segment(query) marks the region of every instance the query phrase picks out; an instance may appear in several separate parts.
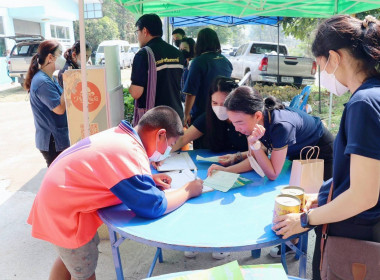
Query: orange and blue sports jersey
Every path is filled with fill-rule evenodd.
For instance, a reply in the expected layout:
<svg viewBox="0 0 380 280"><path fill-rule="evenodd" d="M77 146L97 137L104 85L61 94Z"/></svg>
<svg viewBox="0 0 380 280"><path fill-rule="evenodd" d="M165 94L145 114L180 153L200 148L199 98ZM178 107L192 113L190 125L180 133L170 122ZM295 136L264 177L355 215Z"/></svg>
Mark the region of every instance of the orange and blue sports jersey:
<svg viewBox="0 0 380 280"><path fill-rule="evenodd" d="M115 205L121 203L125 204L138 215L149 218L153 218L163 215L166 210L167 202L164 193L156 187L151 174L149 159L138 135L128 123L123 121L119 126L99 133L82 140L59 155L49 168L44 178L39 191L36 197L27 222L32 225L32 235L37 238L45 240L65 248L78 248L91 240L102 223L97 213L99 208Z"/></svg>

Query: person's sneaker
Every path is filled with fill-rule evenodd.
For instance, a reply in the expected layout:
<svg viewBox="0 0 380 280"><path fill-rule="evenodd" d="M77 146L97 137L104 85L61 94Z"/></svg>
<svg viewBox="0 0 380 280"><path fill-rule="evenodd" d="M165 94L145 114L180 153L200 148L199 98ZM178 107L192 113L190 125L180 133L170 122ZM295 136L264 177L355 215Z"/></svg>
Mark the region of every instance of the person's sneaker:
<svg viewBox="0 0 380 280"><path fill-rule="evenodd" d="M230 252L213 252L212 255L213 258L219 260L221 260L229 256L230 256Z"/></svg>
<svg viewBox="0 0 380 280"><path fill-rule="evenodd" d="M192 251L185 251L184 254L185 257L189 258L193 258L198 255L198 252Z"/></svg>
<svg viewBox="0 0 380 280"><path fill-rule="evenodd" d="M269 254L274 258L280 258L281 256L281 245L278 245L272 248L271 249ZM295 254L295 253L292 249L287 246L285 246L286 250L285 251L285 256L289 255L290 254Z"/></svg>

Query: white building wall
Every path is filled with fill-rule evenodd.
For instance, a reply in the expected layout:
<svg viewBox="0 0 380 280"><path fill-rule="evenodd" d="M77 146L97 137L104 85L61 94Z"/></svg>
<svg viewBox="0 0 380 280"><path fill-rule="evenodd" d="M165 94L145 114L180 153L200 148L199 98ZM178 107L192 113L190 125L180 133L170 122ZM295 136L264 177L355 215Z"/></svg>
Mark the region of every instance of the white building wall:
<svg viewBox="0 0 380 280"><path fill-rule="evenodd" d="M4 34L0 34L0 37L10 36L14 36L15 35L14 31L13 20L8 14L8 9L6 8L1 8L0 6L0 16L2 17L3 21L4 30ZM14 41L9 39L5 39L6 49L10 49L13 47L14 43Z"/></svg>

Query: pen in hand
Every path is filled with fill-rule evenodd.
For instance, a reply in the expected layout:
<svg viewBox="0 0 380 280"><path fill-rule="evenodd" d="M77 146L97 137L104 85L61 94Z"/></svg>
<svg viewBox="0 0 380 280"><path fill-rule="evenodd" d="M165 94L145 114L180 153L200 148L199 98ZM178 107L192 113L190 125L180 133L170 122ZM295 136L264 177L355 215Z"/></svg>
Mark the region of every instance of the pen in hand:
<svg viewBox="0 0 380 280"><path fill-rule="evenodd" d="M197 180L197 169L194 169L194 180Z"/></svg>

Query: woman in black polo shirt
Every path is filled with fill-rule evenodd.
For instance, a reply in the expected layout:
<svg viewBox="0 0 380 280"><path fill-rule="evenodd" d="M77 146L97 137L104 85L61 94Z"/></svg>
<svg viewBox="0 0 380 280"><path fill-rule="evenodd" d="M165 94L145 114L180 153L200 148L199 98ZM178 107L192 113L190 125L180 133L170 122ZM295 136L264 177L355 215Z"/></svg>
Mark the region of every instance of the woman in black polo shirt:
<svg viewBox="0 0 380 280"><path fill-rule="evenodd" d="M228 120L227 111L223 105L226 98L229 93L238 86L232 79L225 77L217 77L212 84L209 96L207 103L206 112L199 116L190 127L186 131L184 135L179 138L173 148L174 152L193 140L200 139L203 145L202 146L216 152L231 150L236 150L240 152L220 157L220 164L227 165L235 163L243 159L245 153L242 154L241 152L247 151L247 140L244 134L237 133L232 123Z"/></svg>
<svg viewBox="0 0 380 280"><path fill-rule="evenodd" d="M380 71L379 67L380 55L380 21L369 15L363 20L345 15L337 15L321 23L317 30L315 39L312 45L312 51L321 69L321 84L339 97L349 91L351 95L349 100L345 105L334 147L334 171L333 178L322 185L318 197L309 198L307 204L319 206L305 213L280 216L273 222L277 223L272 229L285 238L304 231L311 227L316 226L316 240L313 259L313 279L317 280L324 276L319 273L321 252L322 224L329 224L327 235L376 242L380 243L380 140ZM345 255L336 257L343 265L339 267L329 266L330 273L334 275L338 267L341 279L353 279L354 267L346 264ZM369 264L366 268L366 279L379 279L379 275ZM360 263L366 260L361 258L369 253L363 245L363 250L357 250L356 256ZM329 191L332 187L332 200L328 202ZM333 252L327 258L332 258L337 252ZM378 267L378 258L373 257ZM327 238L327 245L332 240Z"/></svg>

